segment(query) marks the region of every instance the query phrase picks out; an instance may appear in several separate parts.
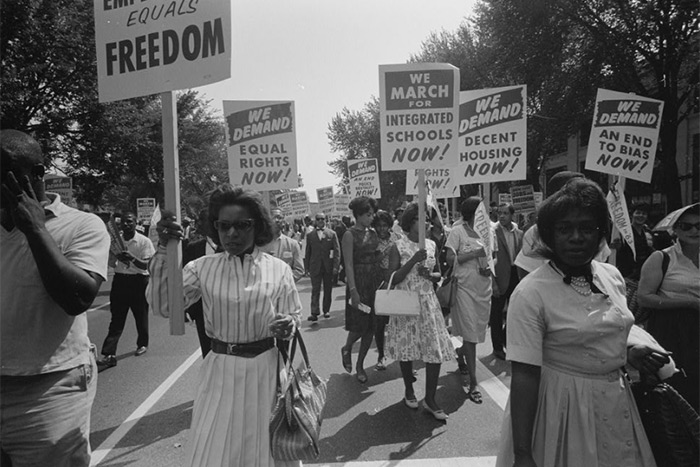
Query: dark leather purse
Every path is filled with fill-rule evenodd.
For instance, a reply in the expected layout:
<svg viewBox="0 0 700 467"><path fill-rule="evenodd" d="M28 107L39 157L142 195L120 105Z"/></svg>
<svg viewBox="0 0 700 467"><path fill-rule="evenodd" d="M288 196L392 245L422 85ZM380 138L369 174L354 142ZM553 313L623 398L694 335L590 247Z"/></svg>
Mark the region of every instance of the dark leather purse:
<svg viewBox="0 0 700 467"><path fill-rule="evenodd" d="M643 425L658 467L697 467L700 454L700 417L682 396L671 385L661 382L644 382L633 383L631 387Z"/></svg>

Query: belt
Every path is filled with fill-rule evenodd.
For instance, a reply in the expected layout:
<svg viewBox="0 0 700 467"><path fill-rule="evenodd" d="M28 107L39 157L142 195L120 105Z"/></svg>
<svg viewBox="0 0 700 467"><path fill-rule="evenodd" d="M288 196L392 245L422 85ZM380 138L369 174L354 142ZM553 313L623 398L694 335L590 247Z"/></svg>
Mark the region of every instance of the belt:
<svg viewBox="0 0 700 467"><path fill-rule="evenodd" d="M253 358L275 346L275 339L271 337L257 341L246 343L237 344L220 341L216 339L211 339L211 350L215 353L237 356L247 358Z"/></svg>

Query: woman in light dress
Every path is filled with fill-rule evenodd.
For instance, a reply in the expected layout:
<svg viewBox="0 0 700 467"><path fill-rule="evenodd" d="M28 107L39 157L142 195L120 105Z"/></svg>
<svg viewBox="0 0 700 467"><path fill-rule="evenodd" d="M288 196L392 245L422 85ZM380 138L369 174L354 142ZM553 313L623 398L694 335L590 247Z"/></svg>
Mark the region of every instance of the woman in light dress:
<svg viewBox="0 0 700 467"><path fill-rule="evenodd" d="M508 360L512 362L511 390L502 429L496 467L590 467L605 466L628 467L654 467L655 462L627 380L620 369L628 362L641 371L653 373L669 360L667 355L643 345L633 345L629 336L634 319L626 304L624 279L614 266L593 260L608 229L608 210L604 194L594 182L576 177L542 204L538 213L537 226L549 261L524 278L516 288L511 299L507 321Z"/></svg>
<svg viewBox="0 0 700 467"><path fill-rule="evenodd" d="M183 291L185 307L202 298L206 334L212 339L212 350L207 355L200 370L191 426L187 465L194 467L272 467L300 465L300 461L284 462L271 458L269 424L276 393L278 373L278 352L273 338L289 339L300 324L301 305L291 270L284 262L261 251L259 247L272 240L272 219L257 193L223 185L213 192L209 201L209 223L215 238L225 251L199 258L187 264L183 270ZM152 278L147 294L150 306L161 315L168 316L166 247L161 246L150 266ZM162 246L170 239L181 239L181 227L168 218L158 224Z"/></svg>
<svg viewBox="0 0 700 467"><path fill-rule="evenodd" d="M456 296L456 305L451 309L452 329L453 335L461 336L463 344L457 351L459 368L461 373L469 376L468 396L476 404L482 404L482 396L479 389L476 374L476 343L484 343L490 313L492 289L491 274L486 257L485 247L474 229L474 219L476 210L481 202L480 197L469 197L461 205L462 224L452 228L447 240L447 264L453 264L456 251L457 265L453 274L458 280L458 290Z"/></svg>
<svg viewBox="0 0 700 467"><path fill-rule="evenodd" d="M386 331L386 351L389 357L400 362L400 367L405 387L404 404L411 409L417 409L419 404L413 388L414 377L412 363L419 360L425 362L426 370L426 383L424 399L421 404L424 410L438 420L443 421L449 417L439 406L435 398L441 363L453 360L455 356L453 347L446 329L439 302L433 288L433 283L440 280L440 274L436 267L436 246L432 240L426 239L425 249L419 249L419 230L429 228L430 221L418 218L418 204L412 203L407 206L401 218L401 226L406 235L396 241L390 251L389 262L389 271L395 271L393 282L396 289L418 291L420 303L420 315L416 317L410 316L391 316Z"/></svg>

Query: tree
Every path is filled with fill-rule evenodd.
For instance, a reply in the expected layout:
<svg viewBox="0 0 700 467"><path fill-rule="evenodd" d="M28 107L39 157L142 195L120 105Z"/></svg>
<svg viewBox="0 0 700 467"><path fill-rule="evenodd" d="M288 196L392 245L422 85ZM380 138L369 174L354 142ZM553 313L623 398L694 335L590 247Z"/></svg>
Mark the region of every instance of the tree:
<svg viewBox="0 0 700 467"><path fill-rule="evenodd" d="M342 180L341 187L349 182L346 161L365 158L377 158L380 170L379 177L382 196L378 203L382 209L392 211L405 200L406 171L381 171L379 100L374 96L361 111L352 111L345 108L333 118L328 127L328 137L332 151L340 153L339 157L328 163L332 172Z"/></svg>
<svg viewBox="0 0 700 467"><path fill-rule="evenodd" d="M5 0L2 6L0 37L2 100L0 104L0 125L4 128L12 128L31 133L42 145L47 162L73 178L78 201L99 207L106 206L121 209L133 209L137 197L163 198L163 180L161 110L159 96L148 96L104 104L98 103L96 58L94 49L93 2L86 0ZM182 206L188 215L195 215L201 206L201 196L216 184L227 180L226 157L223 121L213 116L206 103L200 99L195 91L178 94L178 124Z"/></svg>

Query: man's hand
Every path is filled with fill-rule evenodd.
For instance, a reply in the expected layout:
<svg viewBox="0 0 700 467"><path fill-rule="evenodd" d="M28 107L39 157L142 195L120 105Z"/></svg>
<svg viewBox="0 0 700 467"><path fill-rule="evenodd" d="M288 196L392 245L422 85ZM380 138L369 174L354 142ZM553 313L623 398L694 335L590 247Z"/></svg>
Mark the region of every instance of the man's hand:
<svg viewBox="0 0 700 467"><path fill-rule="evenodd" d="M3 204L7 203L14 223L24 235L43 229L45 225L45 213L32 187L28 176L22 177L22 187L12 171L7 173L7 182L2 185Z"/></svg>
<svg viewBox="0 0 700 467"><path fill-rule="evenodd" d="M133 255L131 255L127 250L116 255L118 260L128 265L129 264L135 259Z"/></svg>
<svg viewBox="0 0 700 467"><path fill-rule="evenodd" d="M657 373L660 368L670 361L669 354L665 354L661 352L644 345L636 345L628 348L628 362L634 367L641 372L653 375Z"/></svg>

